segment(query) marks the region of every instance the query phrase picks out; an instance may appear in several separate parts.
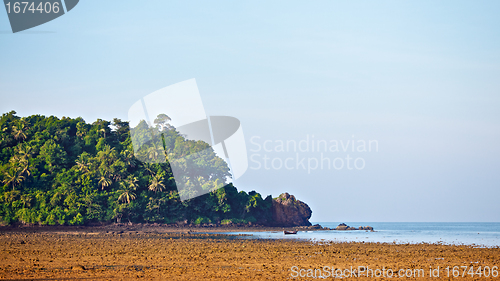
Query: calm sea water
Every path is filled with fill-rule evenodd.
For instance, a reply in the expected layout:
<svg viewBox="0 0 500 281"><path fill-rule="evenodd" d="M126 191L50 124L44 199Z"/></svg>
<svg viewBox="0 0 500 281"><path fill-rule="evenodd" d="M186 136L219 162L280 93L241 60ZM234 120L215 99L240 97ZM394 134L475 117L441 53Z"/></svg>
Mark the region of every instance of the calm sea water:
<svg viewBox="0 0 500 281"><path fill-rule="evenodd" d="M353 241L401 243L419 243L424 242L429 243L460 244L490 247L500 247L500 223L435 223L411 222L413 223L391 222L346 222L347 225L356 227L363 226L372 226L376 232L369 232L360 230L352 231L300 231L295 235L284 235L283 232L239 232L230 234L251 234L250 238L277 239L301 239L317 241L325 240L325 241L348 242ZM318 223L325 227L334 228L340 223L336 222L314 222L313 224Z"/></svg>

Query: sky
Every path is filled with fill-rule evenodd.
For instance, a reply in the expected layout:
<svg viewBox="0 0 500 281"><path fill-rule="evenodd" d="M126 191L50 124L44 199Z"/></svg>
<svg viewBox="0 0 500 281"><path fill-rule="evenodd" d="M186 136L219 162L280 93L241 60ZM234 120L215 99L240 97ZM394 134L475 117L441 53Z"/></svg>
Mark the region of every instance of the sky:
<svg viewBox="0 0 500 281"><path fill-rule="evenodd" d="M243 176L234 181L237 188L275 197L286 191L309 205L313 211L312 221L414 222L500 221L500 63L500 2L496 1L226 1L114 1L82 0L75 8L63 16L40 26L13 35L5 10L0 10L0 112L15 110L20 117L34 114L82 117L89 123L99 119L127 118L128 109L139 99L159 89L195 77L207 115L230 115L239 119L245 136L250 167ZM280 143L306 143L309 138L309 149L281 151ZM328 142L328 150L312 151L312 143ZM371 141L378 146L367 152L359 145Z"/></svg>

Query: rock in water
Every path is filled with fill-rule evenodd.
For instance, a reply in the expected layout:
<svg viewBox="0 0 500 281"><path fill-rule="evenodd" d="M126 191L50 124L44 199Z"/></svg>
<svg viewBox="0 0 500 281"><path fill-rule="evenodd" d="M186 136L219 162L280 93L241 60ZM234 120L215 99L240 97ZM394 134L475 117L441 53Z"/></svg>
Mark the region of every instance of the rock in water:
<svg viewBox="0 0 500 281"><path fill-rule="evenodd" d="M283 226L310 226L311 224L309 220L312 214L312 212L308 205L302 201L296 200L294 196L287 193L283 193L278 197L273 200L272 211L273 219L276 225Z"/></svg>
<svg viewBox="0 0 500 281"><path fill-rule="evenodd" d="M333 230L366 230L373 231L373 227L369 226L364 226L366 227L360 226L358 228L349 226L344 223L340 223L335 229L330 229Z"/></svg>

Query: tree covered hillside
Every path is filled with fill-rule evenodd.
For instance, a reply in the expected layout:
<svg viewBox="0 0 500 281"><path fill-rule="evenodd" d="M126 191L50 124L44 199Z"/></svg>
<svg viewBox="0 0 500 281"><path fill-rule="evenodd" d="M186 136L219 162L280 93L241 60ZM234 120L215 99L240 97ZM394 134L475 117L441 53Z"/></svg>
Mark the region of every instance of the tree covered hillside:
<svg viewBox="0 0 500 281"><path fill-rule="evenodd" d="M134 154L128 123L116 118L111 122L100 119L89 125L81 118L61 118L36 115L20 118L12 111L1 116L0 123L0 218L0 224L6 225L15 223L49 225L81 225L87 223L112 222L145 222L174 223L180 221L197 224L204 223L254 222L271 223L272 197L268 196L264 199L256 192L239 191L231 184L190 200L181 202L168 161L164 163L152 164L139 162ZM209 147L206 143L187 140L172 127L167 128L164 135L164 144L169 154L181 155ZM230 176L227 164L214 154L211 160L200 164L218 176L207 175L203 182L203 187L212 190L222 178ZM165 157L151 149L150 157Z"/></svg>

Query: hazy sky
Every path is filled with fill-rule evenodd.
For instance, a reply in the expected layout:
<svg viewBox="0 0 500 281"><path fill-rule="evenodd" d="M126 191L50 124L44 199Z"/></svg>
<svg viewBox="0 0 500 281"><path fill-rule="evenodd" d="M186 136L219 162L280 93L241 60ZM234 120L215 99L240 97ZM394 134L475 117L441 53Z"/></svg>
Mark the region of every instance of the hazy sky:
<svg viewBox="0 0 500 281"><path fill-rule="evenodd" d="M313 211L312 221L500 221L500 22L498 1L162 1L111 1L83 0L67 14L48 23L20 33L12 34L5 9L0 9L0 111L16 110L20 116L35 114L82 117L89 122L117 117L126 120L129 107L140 98L168 85L195 77L207 114L234 116L241 120L250 159L249 170L235 183L238 188L276 196L286 191L309 204ZM276 146L280 141L298 144L308 138L338 144L340 151L280 152ZM321 159L352 158L365 165L362 169L336 168L307 170L307 162ZM345 145L375 139L379 150L369 152L342 150L341 141ZM288 167L264 169L264 157L268 157L277 167L289 158ZM306 169L297 163L304 158Z"/></svg>

